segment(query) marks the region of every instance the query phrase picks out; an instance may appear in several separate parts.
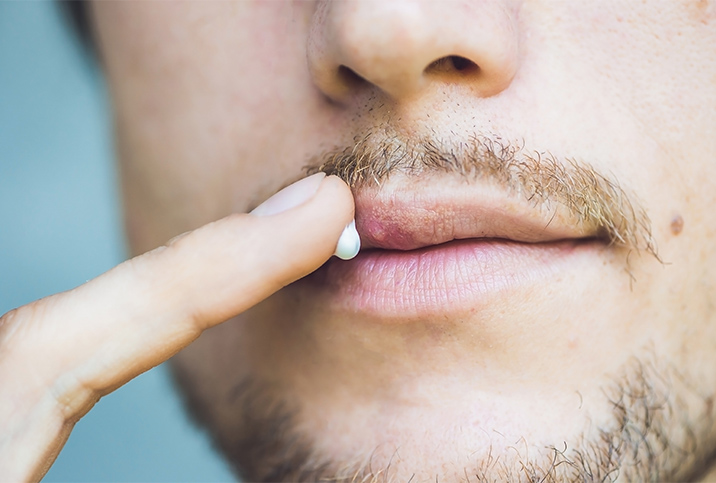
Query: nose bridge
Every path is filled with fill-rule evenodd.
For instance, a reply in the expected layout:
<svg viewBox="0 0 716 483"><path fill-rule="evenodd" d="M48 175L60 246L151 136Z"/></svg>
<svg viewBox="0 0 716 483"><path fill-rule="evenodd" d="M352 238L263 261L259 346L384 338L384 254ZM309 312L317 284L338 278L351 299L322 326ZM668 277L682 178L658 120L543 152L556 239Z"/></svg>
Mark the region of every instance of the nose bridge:
<svg viewBox="0 0 716 483"><path fill-rule="evenodd" d="M419 92L429 83L440 79L460 82L468 85L481 96L495 95L507 86L517 70L518 52L518 39L514 9L497 0L473 0L469 2L458 0L328 0L319 2L309 38L308 54L310 69L319 88L330 97L338 99L353 91L359 78L377 87L395 99L409 97Z"/></svg>

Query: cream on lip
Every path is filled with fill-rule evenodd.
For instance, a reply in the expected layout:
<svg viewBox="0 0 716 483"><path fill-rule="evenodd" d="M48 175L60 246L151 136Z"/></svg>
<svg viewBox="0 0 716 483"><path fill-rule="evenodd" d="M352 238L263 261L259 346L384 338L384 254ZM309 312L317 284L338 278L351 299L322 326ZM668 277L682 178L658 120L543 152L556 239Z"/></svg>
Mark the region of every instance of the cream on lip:
<svg viewBox="0 0 716 483"><path fill-rule="evenodd" d="M361 245L360 238L356 229L355 218L344 229L338 241L334 255L343 260L349 260L355 257L359 253Z"/></svg>

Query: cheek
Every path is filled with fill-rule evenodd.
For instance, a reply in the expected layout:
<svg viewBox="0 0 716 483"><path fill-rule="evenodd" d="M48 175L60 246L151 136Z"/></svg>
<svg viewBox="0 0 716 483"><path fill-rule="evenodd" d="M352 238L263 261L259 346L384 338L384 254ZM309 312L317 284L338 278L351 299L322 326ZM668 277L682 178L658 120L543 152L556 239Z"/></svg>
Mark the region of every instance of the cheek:
<svg viewBox="0 0 716 483"><path fill-rule="evenodd" d="M302 176L309 152L315 151L323 117L323 102L310 83L305 60L305 38L311 7L310 2L214 3L206 4L99 4L95 14L114 107L131 240L136 250L152 248L167 238L233 212L246 211L284 185Z"/></svg>

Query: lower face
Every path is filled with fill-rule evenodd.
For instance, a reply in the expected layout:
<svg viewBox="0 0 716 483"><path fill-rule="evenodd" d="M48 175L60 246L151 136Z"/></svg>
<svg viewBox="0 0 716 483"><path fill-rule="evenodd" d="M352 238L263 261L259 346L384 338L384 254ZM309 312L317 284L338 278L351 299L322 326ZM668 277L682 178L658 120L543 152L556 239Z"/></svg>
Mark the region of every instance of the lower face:
<svg viewBox="0 0 716 483"><path fill-rule="evenodd" d="M587 164L617 183L648 219L659 255L582 235L554 205L554 236L536 243L531 238L545 212L492 180L448 171L396 172L376 186L355 186L359 233L372 247L351 261L330 260L324 267L222 325L208 331L174 359L174 367L191 406L233 463L251 480L382 479L400 481L542 479L560 481L621 477L632 480L691 478L716 447L712 428L716 343L714 320L714 192L716 141L716 21L688 1L629 8L529 1L514 7L520 51L519 68L508 86L495 95L479 97L455 84L435 82L411 99L395 99L370 86L342 103L332 102L313 84L306 65L305 45L315 22L313 2L96 4L94 14L115 108L128 231L133 252L144 252L181 233L233 212L245 212L284 185L304 175L306 164L368 132L390 132L402 142L430 139L453 146L477 134L523 144L524 151ZM414 239L442 231L467 233L437 244ZM470 222L494 237L470 233ZM510 229L513 215L522 220Z"/></svg>

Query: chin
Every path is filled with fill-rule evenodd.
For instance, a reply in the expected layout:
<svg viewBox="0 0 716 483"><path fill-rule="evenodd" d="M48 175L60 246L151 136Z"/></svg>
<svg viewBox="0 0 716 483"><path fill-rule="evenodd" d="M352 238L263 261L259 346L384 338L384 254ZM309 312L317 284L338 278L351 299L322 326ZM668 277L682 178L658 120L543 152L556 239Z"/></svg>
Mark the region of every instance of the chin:
<svg viewBox="0 0 716 483"><path fill-rule="evenodd" d="M661 373L652 359L634 359L604 387L601 397L525 389L521 395L487 396L475 388L463 394L448 392L450 384L438 384L444 392L436 393L430 383L423 386L430 393L397 403L383 400L365 385L366 401L344 401L340 409L304 404L277 392L266 381L244 380L242 393L234 400L233 411L240 411L242 424L231 427L212 427L220 447L237 472L246 481L548 481L670 481L696 478L707 457L698 450L708 430L694 426L686 408L695 408L703 417L706 409L694 399L673 396L672 374ZM573 399L580 403L570 411Z"/></svg>
<svg viewBox="0 0 716 483"><path fill-rule="evenodd" d="M520 293L519 303L490 303L480 311L459 310L442 315L380 319L353 306L337 305L309 279L292 285L238 318L208 332L175 361L175 372L192 411L211 431L220 449L245 481L614 481L670 481L696 478L708 457L712 411L708 396L694 390L698 385L691 374L673 369L682 366L669 343L643 328L659 324L659 318L634 301L650 290L647 281L630 289L628 281L603 285L600 298L584 303L597 280L625 278L615 256L613 268L596 268L592 258L603 256L602 249L585 248L581 266L568 256L567 266L551 272L555 284L571 287L570 297L558 296L549 290L523 283L494 295L515 300L514 291ZM563 272L570 268L579 271L583 286Z"/></svg>

